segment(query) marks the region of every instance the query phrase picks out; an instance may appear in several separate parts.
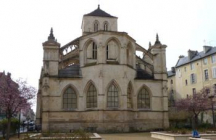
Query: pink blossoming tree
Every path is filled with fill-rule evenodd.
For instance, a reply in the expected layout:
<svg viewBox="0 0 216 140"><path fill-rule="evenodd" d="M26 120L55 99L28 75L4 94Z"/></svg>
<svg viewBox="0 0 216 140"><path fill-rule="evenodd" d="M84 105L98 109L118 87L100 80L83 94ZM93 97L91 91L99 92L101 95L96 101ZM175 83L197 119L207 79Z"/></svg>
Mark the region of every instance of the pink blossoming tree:
<svg viewBox="0 0 216 140"><path fill-rule="evenodd" d="M17 80L19 81L15 82L11 79L9 72L6 76L5 73L0 73L0 107L2 111L6 114L6 117L8 121L7 128L7 133L6 140L9 140L10 130L11 118L20 112L20 111L30 107L32 103L29 101L35 97L36 89L28 85L27 86L27 82L22 80Z"/></svg>
<svg viewBox="0 0 216 140"><path fill-rule="evenodd" d="M205 87L198 92L192 95L189 95L187 98L178 100L176 103L176 106L178 110L183 110L189 112L191 115L192 120L193 124L193 129L195 129L197 127L198 123L198 115L202 112L206 111L210 108L210 104L209 93L210 89L206 87Z"/></svg>

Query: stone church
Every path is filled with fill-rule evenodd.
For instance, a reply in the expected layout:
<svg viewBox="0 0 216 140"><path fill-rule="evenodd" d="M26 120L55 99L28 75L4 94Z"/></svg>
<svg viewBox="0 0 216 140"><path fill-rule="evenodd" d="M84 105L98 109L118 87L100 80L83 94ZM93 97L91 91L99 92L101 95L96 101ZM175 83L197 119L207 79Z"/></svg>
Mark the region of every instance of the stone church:
<svg viewBox="0 0 216 140"><path fill-rule="evenodd" d="M146 49L136 43L135 39L130 36L125 32L118 32L118 18L107 13L99 7L92 12L84 15L81 27L83 35L62 46L55 39L52 28L47 41L43 43L43 65L41 72L39 83L39 91L37 97L37 106L36 123L42 125L42 131L68 131L77 129L81 129L102 132L118 132L141 131L166 128L169 126L168 117L167 77L166 68L166 45L162 45L157 35L154 45L149 44L149 48ZM135 52L140 52L144 55L141 57L137 56Z"/></svg>

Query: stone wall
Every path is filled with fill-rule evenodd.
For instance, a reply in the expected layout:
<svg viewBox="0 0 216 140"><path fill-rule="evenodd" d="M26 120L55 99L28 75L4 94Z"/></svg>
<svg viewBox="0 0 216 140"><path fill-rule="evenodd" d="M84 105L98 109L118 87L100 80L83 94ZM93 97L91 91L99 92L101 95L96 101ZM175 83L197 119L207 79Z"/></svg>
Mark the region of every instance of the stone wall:
<svg viewBox="0 0 216 140"><path fill-rule="evenodd" d="M49 126L49 130L54 131L67 131L79 129L90 129L95 130L98 132L117 132L142 131L163 128L163 120L162 113L160 112L144 112L122 111L87 111L85 112L54 112L50 113Z"/></svg>

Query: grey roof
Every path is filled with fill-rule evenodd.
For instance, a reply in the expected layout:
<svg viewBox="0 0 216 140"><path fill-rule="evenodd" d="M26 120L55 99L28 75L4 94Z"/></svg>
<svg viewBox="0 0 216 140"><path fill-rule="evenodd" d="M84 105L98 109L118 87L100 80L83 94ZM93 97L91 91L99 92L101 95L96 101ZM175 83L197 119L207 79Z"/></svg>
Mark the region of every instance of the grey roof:
<svg viewBox="0 0 216 140"><path fill-rule="evenodd" d="M94 16L105 17L109 17L116 18L116 17L111 15L100 9L100 5L98 5L98 8L92 12L84 15L85 16Z"/></svg>
<svg viewBox="0 0 216 140"><path fill-rule="evenodd" d="M81 74L80 66L75 64L76 65L72 65L60 70L59 71L59 77L62 78L77 78L82 77Z"/></svg>
<svg viewBox="0 0 216 140"><path fill-rule="evenodd" d="M141 69L137 69L137 74L135 79L154 79L154 77L153 76L149 74L145 71Z"/></svg>
<svg viewBox="0 0 216 140"><path fill-rule="evenodd" d="M197 54L191 59L189 59L188 56L186 57L179 58L178 63L177 61L176 67L178 67L189 63L203 58L216 53L216 47L212 47L210 50L205 53L203 52L205 51L197 52Z"/></svg>
<svg viewBox="0 0 216 140"><path fill-rule="evenodd" d="M134 79L154 79L153 75L151 75L147 72L139 67L139 65L135 66L137 67L136 74L136 78Z"/></svg>
<svg viewBox="0 0 216 140"><path fill-rule="evenodd" d="M175 76L175 73L172 71L167 71L167 75L168 77Z"/></svg>

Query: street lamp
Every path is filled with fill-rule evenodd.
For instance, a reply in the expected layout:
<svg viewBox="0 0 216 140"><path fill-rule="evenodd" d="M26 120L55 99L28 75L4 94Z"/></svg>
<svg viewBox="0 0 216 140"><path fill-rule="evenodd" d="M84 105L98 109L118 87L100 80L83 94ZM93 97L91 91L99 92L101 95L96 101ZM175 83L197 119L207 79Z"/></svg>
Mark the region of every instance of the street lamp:
<svg viewBox="0 0 216 140"><path fill-rule="evenodd" d="M215 121L214 108L214 102L213 101L214 95L213 95L209 96L209 97L211 101L211 107L212 113L213 123L213 127L215 127Z"/></svg>
<svg viewBox="0 0 216 140"><path fill-rule="evenodd" d="M20 121L21 111L20 109L19 116L19 121L18 134L18 138L20 138Z"/></svg>

